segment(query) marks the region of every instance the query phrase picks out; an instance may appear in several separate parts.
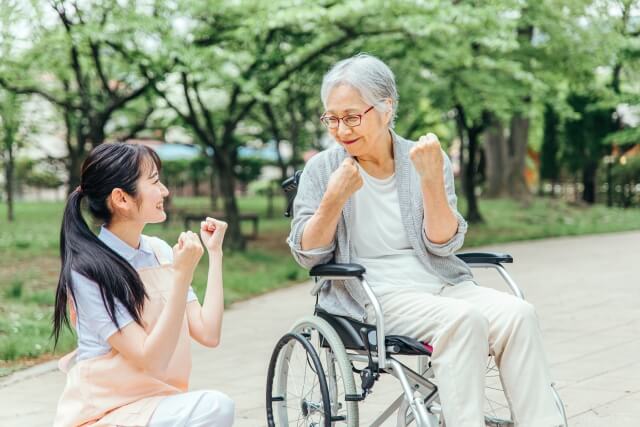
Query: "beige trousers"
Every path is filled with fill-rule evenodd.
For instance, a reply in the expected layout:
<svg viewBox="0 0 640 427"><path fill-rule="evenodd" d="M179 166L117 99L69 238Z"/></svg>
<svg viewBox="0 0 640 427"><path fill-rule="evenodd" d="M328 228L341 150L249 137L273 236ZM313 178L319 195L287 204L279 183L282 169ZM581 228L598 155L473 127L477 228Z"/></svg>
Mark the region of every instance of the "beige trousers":
<svg viewBox="0 0 640 427"><path fill-rule="evenodd" d="M523 427L554 427L563 425L561 415L555 404L551 388L551 379L541 337L541 333L536 315L532 305L509 294L478 286L471 281L452 286L444 286L438 294L406 289L378 296L384 315L386 333L409 336L431 343L433 347L432 364L438 384L443 412L447 427L484 427L483 409L484 403L485 372L488 354L495 356L505 390L511 404L516 426Z"/></svg>

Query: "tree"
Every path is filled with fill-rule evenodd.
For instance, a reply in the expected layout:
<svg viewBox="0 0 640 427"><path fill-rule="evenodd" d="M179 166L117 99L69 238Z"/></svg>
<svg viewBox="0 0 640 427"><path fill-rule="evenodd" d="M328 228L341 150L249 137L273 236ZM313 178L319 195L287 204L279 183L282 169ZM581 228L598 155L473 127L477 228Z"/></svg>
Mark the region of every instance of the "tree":
<svg viewBox="0 0 640 427"><path fill-rule="evenodd" d="M0 144L1 142L0 158L5 174L5 191L7 202L7 218L10 223L14 220L14 197L15 183L14 179L16 152L23 142L23 135L20 135L20 131L22 110L22 102L19 96L9 92L0 90Z"/></svg>
<svg viewBox="0 0 640 427"><path fill-rule="evenodd" d="M24 135L21 134L23 97L0 88L0 160L4 170L5 190L7 205L7 218L10 223L14 220L15 161L17 152L24 141ZM7 59L12 58L15 54L15 39L11 32L12 24L19 10L18 2L3 0L0 4L1 9L0 14L0 57Z"/></svg>
<svg viewBox="0 0 640 427"><path fill-rule="evenodd" d="M115 0L93 1L81 6L76 1L50 0L47 6L55 13L55 22L52 24L42 17L33 28L32 45L19 60L6 62L0 69L0 86L16 94L35 94L52 103L61 112L66 130L66 142L69 154L66 160L69 177L69 192L79 184L80 165L88 150L104 142L108 127L115 115L133 101L147 93L154 79L137 73L138 68L131 65L112 45L122 40L131 43L138 37L146 17L143 9L122 5ZM141 127L140 123L130 123L131 128ZM141 120L146 120L147 114Z"/></svg>
<svg viewBox="0 0 640 427"><path fill-rule="evenodd" d="M582 181L584 188L582 196L583 201L589 204L596 203L596 173L601 159L606 153L608 148L604 141L607 136L615 131L616 125L611 108L599 106L598 94L582 94L574 93L569 98L569 102L575 112L580 115L576 118L565 122L565 139L563 159L570 171L581 174Z"/></svg>

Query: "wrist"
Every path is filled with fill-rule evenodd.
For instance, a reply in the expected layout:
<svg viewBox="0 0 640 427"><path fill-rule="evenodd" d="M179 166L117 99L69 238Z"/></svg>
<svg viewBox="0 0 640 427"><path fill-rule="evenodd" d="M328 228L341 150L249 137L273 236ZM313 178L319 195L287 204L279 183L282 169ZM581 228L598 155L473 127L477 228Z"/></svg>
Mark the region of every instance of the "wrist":
<svg viewBox="0 0 640 427"><path fill-rule="evenodd" d="M186 273L186 272L174 269L174 278L176 285L186 286L190 285L193 279L193 273Z"/></svg>
<svg viewBox="0 0 640 427"><path fill-rule="evenodd" d="M210 262L212 260L214 260L221 259L223 256L223 252L222 248L217 248L219 249L208 249L208 254Z"/></svg>
<svg viewBox="0 0 640 427"><path fill-rule="evenodd" d="M421 176L420 181L422 190L432 192L437 191L444 190L444 179L439 176L434 178Z"/></svg>

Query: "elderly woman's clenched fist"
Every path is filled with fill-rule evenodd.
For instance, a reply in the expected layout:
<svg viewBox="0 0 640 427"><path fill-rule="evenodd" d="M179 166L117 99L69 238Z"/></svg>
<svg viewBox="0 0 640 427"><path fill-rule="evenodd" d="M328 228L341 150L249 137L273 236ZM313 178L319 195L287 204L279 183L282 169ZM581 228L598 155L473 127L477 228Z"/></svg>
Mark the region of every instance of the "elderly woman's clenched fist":
<svg viewBox="0 0 640 427"><path fill-rule="evenodd" d="M443 182L444 178L443 173L443 164L444 160L440 143L436 135L432 133L428 133L424 136L420 137L418 141L410 150L410 158L423 183L427 184Z"/></svg>
<svg viewBox="0 0 640 427"><path fill-rule="evenodd" d="M354 193L362 187L363 181L355 160L348 156L342 163L331 175L327 187L327 192L336 198L345 201Z"/></svg>

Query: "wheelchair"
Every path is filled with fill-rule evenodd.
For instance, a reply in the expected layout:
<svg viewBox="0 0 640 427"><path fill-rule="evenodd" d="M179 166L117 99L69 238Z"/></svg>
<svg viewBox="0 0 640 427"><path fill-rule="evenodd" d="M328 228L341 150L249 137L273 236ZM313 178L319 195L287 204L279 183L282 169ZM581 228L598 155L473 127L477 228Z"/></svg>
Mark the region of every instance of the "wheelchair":
<svg viewBox="0 0 640 427"><path fill-rule="evenodd" d="M437 382L430 361L432 346L407 336L385 335L384 320L380 305L366 280L364 267L356 264L325 264L313 267L309 272L315 283L310 293L317 298L314 314L298 319L289 331L279 339L272 353L268 368L266 391L266 413L268 427L296 426L315 427L345 426L350 427L359 426L359 404L367 398L381 375L388 374L396 378L400 386L400 394L371 422L370 427L377 427L388 421L397 426L447 427L442 414ZM375 325L327 312L317 305L318 295L323 286L331 286L331 280L353 280L359 282L371 303L376 315ZM493 357L488 355L485 392L485 425L489 427L514 427L513 417ZM473 268L490 268L496 270L515 296L524 299L523 293L509 275L503 265L514 261L510 255L494 253L461 253L456 255ZM288 198L286 216L290 216L301 170L281 184ZM564 427L568 425L563 404L556 390L552 387L556 404L564 420ZM416 366L413 370L406 363L415 355Z"/></svg>

